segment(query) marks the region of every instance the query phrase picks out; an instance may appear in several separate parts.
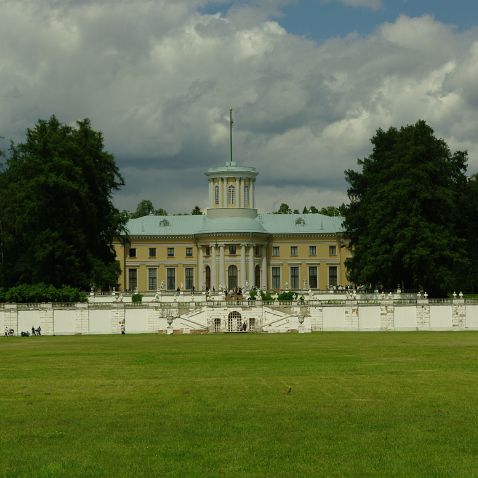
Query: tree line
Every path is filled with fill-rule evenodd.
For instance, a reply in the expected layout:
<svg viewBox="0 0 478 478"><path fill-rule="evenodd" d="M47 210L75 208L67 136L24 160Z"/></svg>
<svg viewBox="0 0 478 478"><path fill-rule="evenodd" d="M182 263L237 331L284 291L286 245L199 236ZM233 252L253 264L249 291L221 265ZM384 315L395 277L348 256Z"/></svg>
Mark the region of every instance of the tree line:
<svg viewBox="0 0 478 478"><path fill-rule="evenodd" d="M344 217L344 233L353 254L347 262L349 278L353 283L378 288L422 289L433 296L444 296L455 290L476 292L478 288L478 249L475 244L478 233L478 175L467 175L467 151L452 152L444 140L436 137L431 127L421 120L414 124L386 130L379 129L371 140L371 153L358 161L358 170L348 169L345 174L349 202L338 207L303 206L302 214L321 214ZM25 141L12 146L0 159L0 290L19 285L44 283L55 287L72 286L85 290L92 286L106 288L116 286L119 268L111 242L121 236L129 219L150 214L166 215L168 211L154 207L150 200L141 200L134 212L120 211L113 205L112 194L125 184L113 156L104 149L102 133L92 130L89 120L78 121L75 126L63 124L53 115L49 120L39 120L33 128L27 130ZM280 214L300 213L283 202L275 213ZM196 205L190 214L202 214Z"/></svg>
<svg viewBox="0 0 478 478"><path fill-rule="evenodd" d="M317 207L313 206L308 207L304 206L302 210L302 214L320 214L328 216L342 216L345 210L345 206L344 204L338 207L334 206L329 206L323 207L319 209ZM299 209L291 209L287 203L281 203L277 211L274 212L274 214L300 214Z"/></svg>
<svg viewBox="0 0 478 478"><path fill-rule="evenodd" d="M147 199L142 199L138 204L135 211L122 211L126 218L132 219L141 217L149 215L162 216L167 216L168 212L162 208L155 208L151 200ZM198 205L195 205L190 214L193 215L202 215L202 211ZM186 213L184 214L175 214L178 215L189 215Z"/></svg>

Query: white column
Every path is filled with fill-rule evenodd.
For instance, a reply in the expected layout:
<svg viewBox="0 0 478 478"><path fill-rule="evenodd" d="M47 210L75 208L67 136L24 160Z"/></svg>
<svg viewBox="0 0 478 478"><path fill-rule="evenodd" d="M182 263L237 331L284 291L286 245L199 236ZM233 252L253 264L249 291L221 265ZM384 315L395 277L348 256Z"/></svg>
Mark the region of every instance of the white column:
<svg viewBox="0 0 478 478"><path fill-rule="evenodd" d="M220 253L219 272L219 286L223 285L222 286L227 289L225 282L225 277L224 273L225 269L225 259L224 250L225 244L221 244L219 245L220 249Z"/></svg>
<svg viewBox="0 0 478 478"><path fill-rule="evenodd" d="M250 188L251 200L251 207L254 208L255 208L255 180L253 180L252 179Z"/></svg>
<svg viewBox="0 0 478 478"><path fill-rule="evenodd" d="M262 245L262 259L261 280L261 288L267 290L267 260L266 253L267 249L266 245Z"/></svg>
<svg viewBox="0 0 478 478"><path fill-rule="evenodd" d="M249 247L249 272L248 276L249 284L250 288L254 287L254 244L250 244Z"/></svg>
<svg viewBox="0 0 478 478"><path fill-rule="evenodd" d="M202 246L198 244L197 246L198 252L198 278L197 287L198 291L202 291L203 287L203 277L204 263L203 250Z"/></svg>
<svg viewBox="0 0 478 478"><path fill-rule="evenodd" d="M210 246L211 250L211 268L210 266L211 272L211 282L210 286L212 291L213 288L216 289L216 248L215 244L211 244Z"/></svg>
<svg viewBox="0 0 478 478"><path fill-rule="evenodd" d="M246 244L241 244L241 282L240 282L242 289L245 289L246 285Z"/></svg>

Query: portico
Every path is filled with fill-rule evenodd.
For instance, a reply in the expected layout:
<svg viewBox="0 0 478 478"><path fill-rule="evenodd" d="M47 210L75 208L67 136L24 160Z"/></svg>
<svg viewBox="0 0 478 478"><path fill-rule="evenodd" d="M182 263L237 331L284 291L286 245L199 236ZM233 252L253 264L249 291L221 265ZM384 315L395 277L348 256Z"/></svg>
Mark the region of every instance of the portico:
<svg viewBox="0 0 478 478"><path fill-rule="evenodd" d="M267 288L267 246L265 242L260 244L230 240L200 244L197 245L198 255L198 290L212 289L217 290L238 288L254 287ZM260 269L259 284L256 278L256 267Z"/></svg>

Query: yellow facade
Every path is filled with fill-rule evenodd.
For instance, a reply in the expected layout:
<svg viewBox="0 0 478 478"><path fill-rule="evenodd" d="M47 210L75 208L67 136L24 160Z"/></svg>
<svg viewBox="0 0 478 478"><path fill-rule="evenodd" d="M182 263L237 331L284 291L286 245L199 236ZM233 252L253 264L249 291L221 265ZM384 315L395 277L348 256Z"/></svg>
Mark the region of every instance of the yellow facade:
<svg viewBox="0 0 478 478"><path fill-rule="evenodd" d="M208 180L210 206L204 216L147 216L128 221L129 234L120 238L114 245L121 270L119 281L120 288L124 291L189 290L216 290L257 287L266 290L283 290L324 289L347 284L345 261L350 254L342 234L341 218L332 218L316 214L259 214L255 206L255 180L257 173L254 168L237 166L235 162L230 161L225 166L209 169L206 173Z"/></svg>
<svg viewBox="0 0 478 478"><path fill-rule="evenodd" d="M145 238L130 237L130 242L125 245L118 241L114 245L121 268L119 284L121 290L155 291L161 288L170 290L183 289L191 289L191 276L193 285L196 290L201 282L201 289L210 288L230 288L228 281L228 268L232 265L236 266L238 279L245 273L248 285L268 289L316 289L325 290L337 285L348 285L345 261L350 255L349 250L343 246L342 236L338 235L325 237L276 237L262 238L253 243L253 274L250 274L250 260L249 255L244 267L240 249L246 243L246 255L250 253L250 237L236 237L220 236L209 238ZM218 244L215 248L216 268L216 281L207 280L207 267L211 271L212 251L211 244ZM220 244L224 244L224 283L220 284ZM200 248L203 253L202 282L199 278L200 265L199 260ZM313 284L314 268L316 268L317 283ZM236 246L236 253L231 253L229 246ZM266 278L262 277L264 264L266 269ZM136 279L130 277L132 269ZM330 268L336 268L336 276ZM173 269L174 273L169 272L168 283L168 269ZM239 279L236 286L241 286Z"/></svg>

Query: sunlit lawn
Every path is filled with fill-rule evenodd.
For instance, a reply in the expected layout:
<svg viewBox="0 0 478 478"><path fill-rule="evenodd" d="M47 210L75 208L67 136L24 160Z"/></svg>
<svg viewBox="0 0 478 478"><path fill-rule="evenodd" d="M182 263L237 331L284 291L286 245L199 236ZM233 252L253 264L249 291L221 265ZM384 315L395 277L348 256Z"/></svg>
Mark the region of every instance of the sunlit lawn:
<svg viewBox="0 0 478 478"><path fill-rule="evenodd" d="M301 477L306 476L345 477L478 477L478 332L430 333L411 332L407 333L328 333L276 335L242 334L198 336L149 335L0 338L0 477Z"/></svg>

